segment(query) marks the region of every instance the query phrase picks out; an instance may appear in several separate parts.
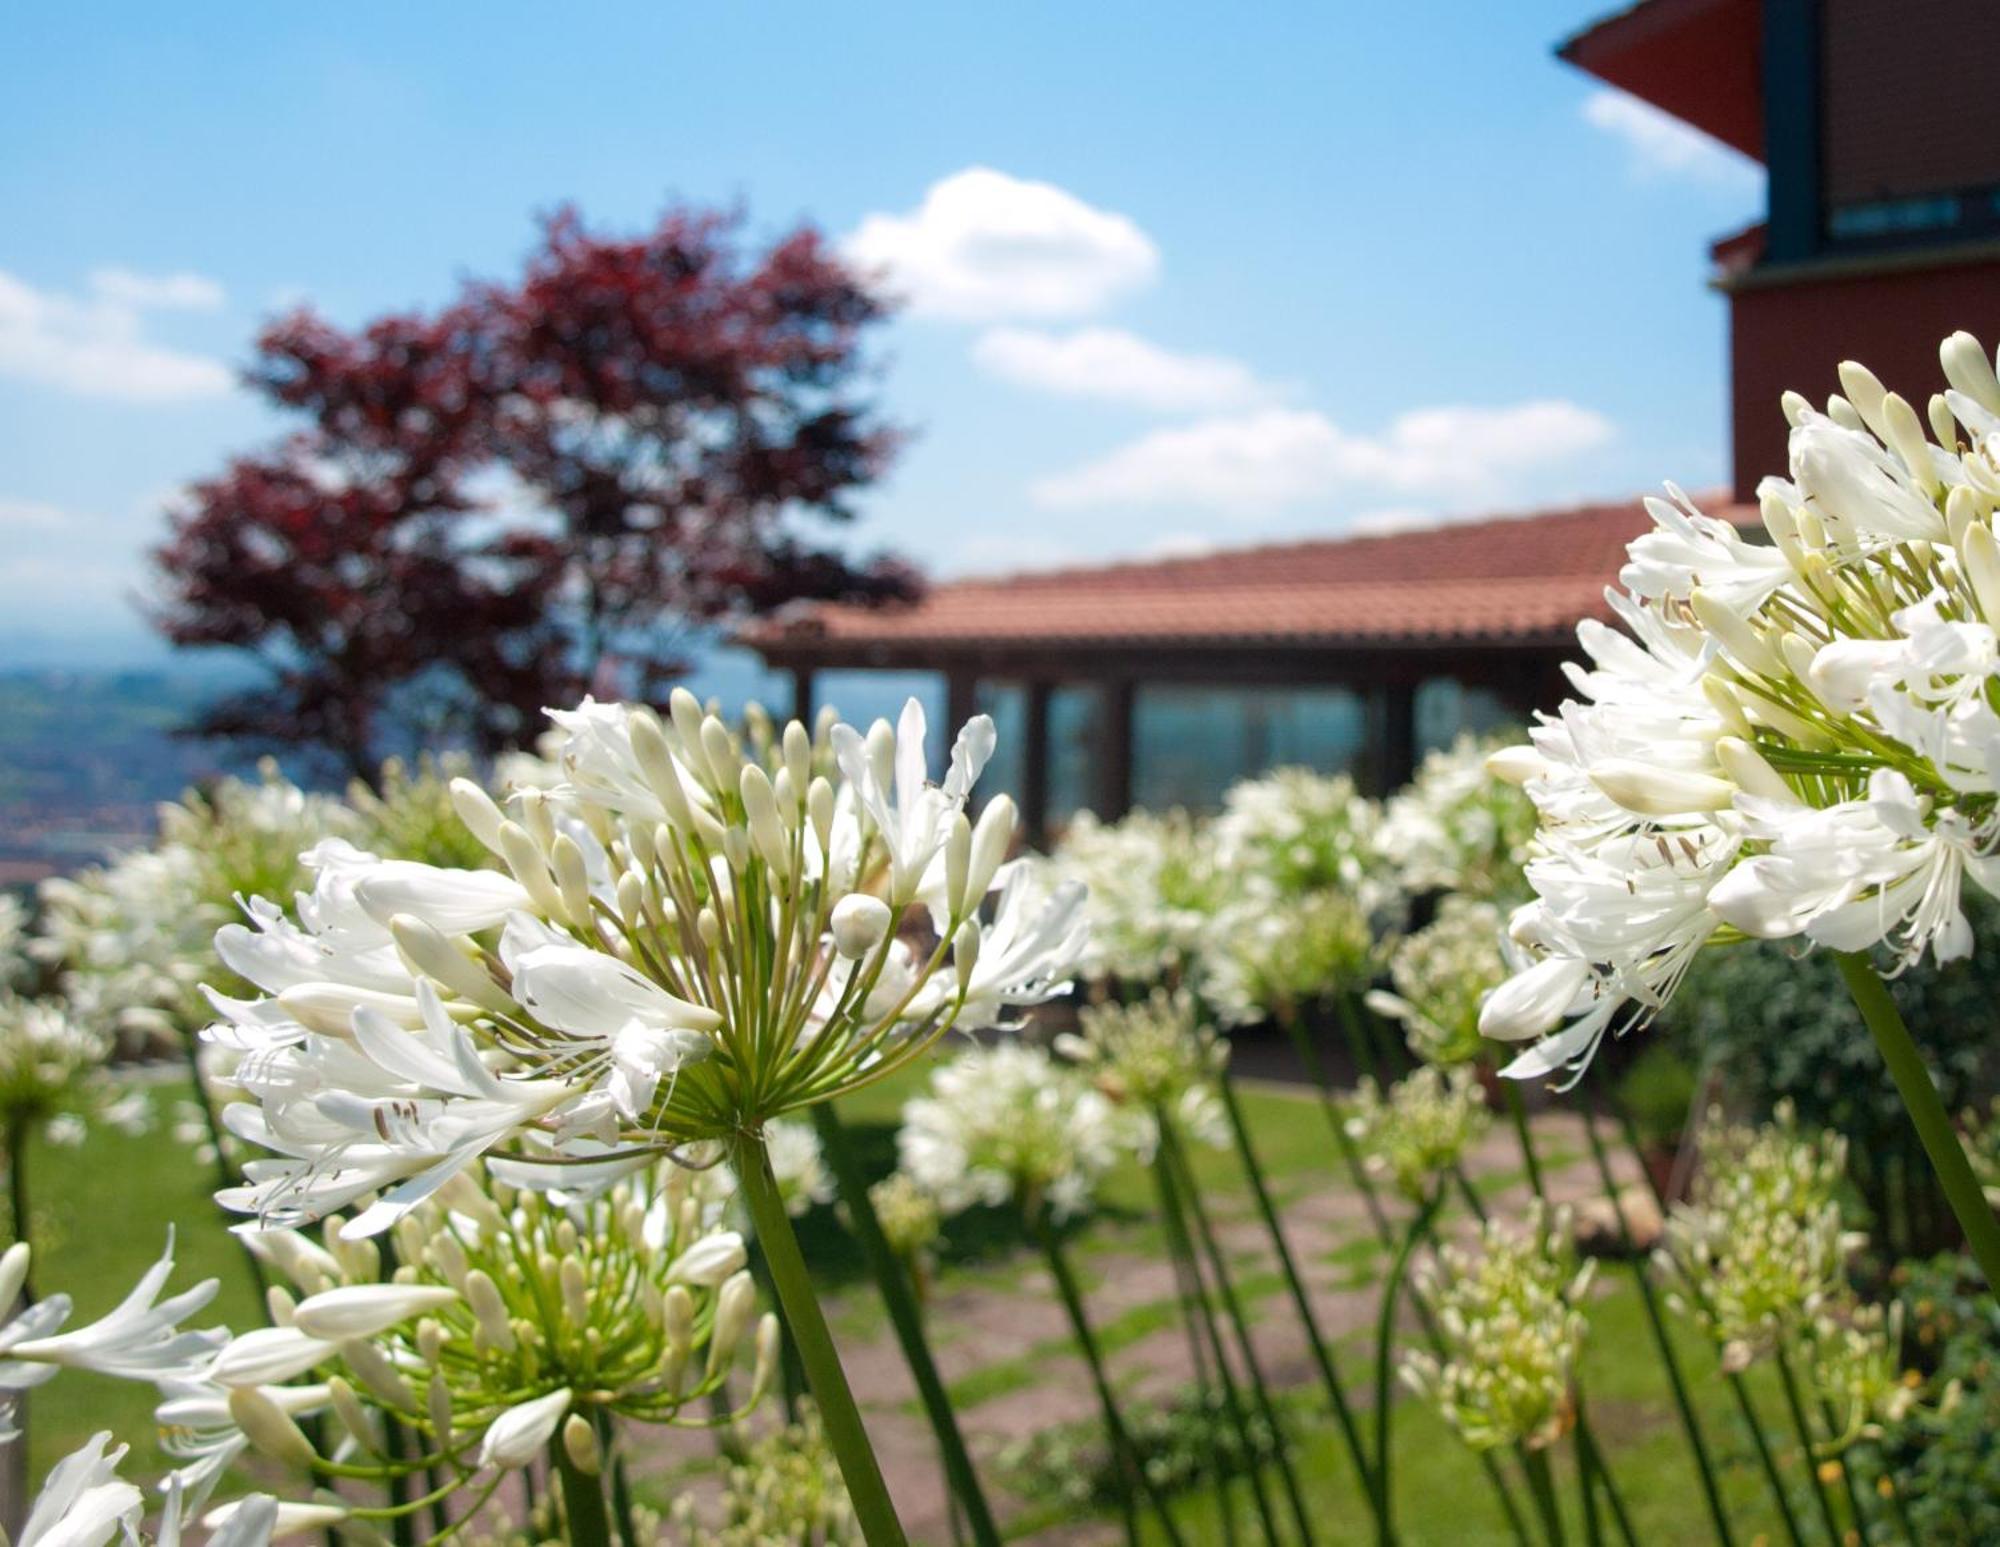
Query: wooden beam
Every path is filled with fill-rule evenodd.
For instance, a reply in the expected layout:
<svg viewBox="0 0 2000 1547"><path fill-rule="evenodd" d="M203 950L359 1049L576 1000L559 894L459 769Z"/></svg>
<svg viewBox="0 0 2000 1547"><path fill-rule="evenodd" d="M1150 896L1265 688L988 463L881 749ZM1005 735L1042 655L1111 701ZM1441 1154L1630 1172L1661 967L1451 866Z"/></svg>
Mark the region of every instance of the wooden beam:
<svg viewBox="0 0 2000 1547"><path fill-rule="evenodd" d="M1023 684L1024 716L1021 783L1018 795L1024 841L1032 847L1046 848L1049 837L1048 805L1050 769L1049 752L1049 710L1052 688L1047 681L1035 680Z"/></svg>
<svg viewBox="0 0 2000 1547"><path fill-rule="evenodd" d="M813 729L813 724L817 709L814 696L815 672L810 665L797 665L792 668L792 688L793 692L792 717L803 722L809 731Z"/></svg>
<svg viewBox="0 0 2000 1547"><path fill-rule="evenodd" d="M1135 684L1129 677L1103 680L1098 685L1100 702L1095 751L1093 810L1103 820L1118 820L1131 809L1132 796Z"/></svg>

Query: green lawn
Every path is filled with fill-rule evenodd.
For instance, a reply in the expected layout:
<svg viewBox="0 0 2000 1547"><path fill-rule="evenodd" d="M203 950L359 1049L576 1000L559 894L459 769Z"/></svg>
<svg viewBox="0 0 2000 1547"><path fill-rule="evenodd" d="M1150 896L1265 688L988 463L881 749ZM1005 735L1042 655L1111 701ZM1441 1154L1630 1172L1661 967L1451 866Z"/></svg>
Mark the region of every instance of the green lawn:
<svg viewBox="0 0 2000 1547"><path fill-rule="evenodd" d="M39 1288L73 1295L79 1321L112 1306L161 1247L169 1224L179 1232L177 1286L215 1275L223 1289L207 1320L250 1326L260 1318L244 1256L209 1201L210 1174L169 1131L177 1086L153 1091L156 1122L143 1137L96 1132L80 1151L37 1146L30 1156ZM1644 1544L1712 1541L1689 1458L1627 1268L1610 1264L1594 1311L1585 1380L1595 1424ZM1430 1412L1406 1401L1396 1410L1396 1493L1406 1542L1473 1543L1510 1539L1490 1489L1469 1453ZM67 1374L33 1395L31 1455L36 1474L98 1427L133 1441L139 1474L160 1465L149 1444L151 1397L147 1389ZM1778 1524L1740 1419L1708 1351L1683 1334L1680 1345L1743 1544L1778 1536ZM1334 1184L1323 1116L1309 1099L1251 1088L1243 1100L1279 1196ZM1086 1280L1105 1255L1160 1250L1150 1180L1130 1164L1107 1180L1099 1213L1072 1232L1072 1246ZM952 1222L939 1270L945 1287L972 1277L986 1284L1024 1282L1033 1264L1017 1222L1002 1211L981 1211ZM1373 1535L1335 1431L1322 1420L1302 1433L1302 1475L1323 1542L1364 1541ZM826 1209L803 1222L804 1245L819 1277L837 1294L836 1327L842 1339L870 1336L881 1326L878 1304L861 1280L860 1258ZM920 1080L907 1075L849 1101L842 1112L871 1174L892 1164L895 1113ZM954 1392L968 1407L1047 1377L1033 1353L961 1377ZM1230 1154L1197 1155L1207 1200L1220 1217L1247 1217L1250 1205ZM1102 1322L1113 1348L1167 1325L1173 1307L1141 1305ZM1266 1270L1245 1266L1238 1274L1253 1315L1290 1315L1280 1280ZM1175 1507L1190 1542L1223 1541L1211 1495L1198 1491L1180 1496ZM1365 1406L1370 1348L1359 1334L1340 1345L1339 1358L1358 1406ZM1333 1254L1355 1282L1366 1282L1379 1268L1372 1246L1351 1243ZM1254 1536L1247 1486L1238 1483L1239 1526ZM1775 1423L1782 1410L1757 1375L1766 1419ZM1576 1510L1567 1446L1560 1461L1568 1507ZM1297 1411L1317 1415L1316 1388L1297 1393ZM1030 1510L1018 1523L1022 1532L1050 1523ZM1774 1444L1798 1478L1793 1450L1775 1435ZM1571 1521L1571 1540L1584 1541L1581 1516Z"/></svg>

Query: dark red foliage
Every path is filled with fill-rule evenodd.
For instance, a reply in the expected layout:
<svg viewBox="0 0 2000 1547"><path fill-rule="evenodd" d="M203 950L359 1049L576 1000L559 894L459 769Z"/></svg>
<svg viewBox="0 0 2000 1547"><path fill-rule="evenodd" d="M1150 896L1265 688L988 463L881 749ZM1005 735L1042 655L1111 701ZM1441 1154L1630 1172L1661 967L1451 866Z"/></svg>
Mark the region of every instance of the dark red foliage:
<svg viewBox="0 0 2000 1547"><path fill-rule="evenodd" d="M383 749L390 719L491 750L532 733L542 706L573 701L586 687L649 696L681 666L673 647L683 629L768 611L802 598L883 601L915 594L915 572L891 558L858 564L801 529L804 516L838 527L853 519L848 497L880 475L898 445L864 399L863 331L885 311L808 227L755 254L744 250L740 215L677 209L637 240L598 236L566 209L551 218L517 285L476 284L438 315L391 315L349 334L307 310L278 319L261 336L248 381L307 421L290 440L195 487L155 556L167 596L158 623L176 645L240 647L271 667L269 686L218 705L201 730L326 745L364 769Z"/></svg>

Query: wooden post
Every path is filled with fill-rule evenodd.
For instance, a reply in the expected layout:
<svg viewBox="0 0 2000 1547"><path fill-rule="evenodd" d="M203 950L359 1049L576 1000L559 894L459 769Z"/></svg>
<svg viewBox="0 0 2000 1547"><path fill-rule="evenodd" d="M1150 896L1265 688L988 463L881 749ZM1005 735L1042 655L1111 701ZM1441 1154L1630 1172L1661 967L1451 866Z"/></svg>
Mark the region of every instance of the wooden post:
<svg viewBox="0 0 2000 1547"><path fill-rule="evenodd" d="M1101 819L1115 821L1130 811L1132 796L1135 685L1130 679L1107 679L1099 683L1100 715L1096 745L1095 789L1092 808Z"/></svg>
<svg viewBox="0 0 2000 1547"><path fill-rule="evenodd" d="M1021 784L1019 798L1024 840L1030 847L1045 848L1049 838L1049 712L1052 685L1044 681L1029 681L1023 685L1024 713Z"/></svg>
<svg viewBox="0 0 2000 1547"><path fill-rule="evenodd" d="M804 723L808 730L812 730L817 708L814 697L815 675L813 668L805 665L797 665L792 668L793 699L792 717Z"/></svg>
<svg viewBox="0 0 2000 1547"><path fill-rule="evenodd" d="M1371 696L1369 720L1371 735L1364 771L1372 794L1381 798L1409 782L1415 770L1415 689L1412 683L1391 683L1378 686Z"/></svg>

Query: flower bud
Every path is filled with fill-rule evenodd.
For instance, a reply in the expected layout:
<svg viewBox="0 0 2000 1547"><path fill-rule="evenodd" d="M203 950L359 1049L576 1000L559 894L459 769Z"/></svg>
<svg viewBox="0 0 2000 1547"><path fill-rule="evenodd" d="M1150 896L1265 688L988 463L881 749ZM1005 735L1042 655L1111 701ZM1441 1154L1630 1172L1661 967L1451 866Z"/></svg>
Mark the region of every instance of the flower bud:
<svg viewBox="0 0 2000 1547"><path fill-rule="evenodd" d="M338 1346L339 1355L361 1384L383 1406L403 1412L414 1412L418 1406L415 1392L383 1351L373 1344L362 1340L355 1340Z"/></svg>
<svg viewBox="0 0 2000 1547"><path fill-rule="evenodd" d="M328 1381L329 1401L337 1420L357 1445L368 1454L380 1454L380 1443L372 1418L349 1382L336 1375Z"/></svg>
<svg viewBox="0 0 2000 1547"><path fill-rule="evenodd" d="M551 917L563 917L565 912L559 892L552 883L545 858L526 829L516 822L508 821L500 829L500 855L508 870L527 892L536 909Z"/></svg>
<svg viewBox="0 0 2000 1547"><path fill-rule="evenodd" d="M296 1304L294 1296L282 1286L270 1285L265 1293L267 1319L273 1327L293 1327Z"/></svg>
<svg viewBox="0 0 2000 1547"><path fill-rule="evenodd" d="M765 771L756 764L744 764L739 777L739 789L752 839L766 864L777 877L789 878L791 870L791 852L784 824L780 817L775 791Z"/></svg>
<svg viewBox="0 0 2000 1547"><path fill-rule="evenodd" d="M769 1390L777 1366L780 1350L781 1330L777 1315L767 1312L759 1319L755 1341L755 1363L748 1405L755 1407Z"/></svg>
<svg viewBox="0 0 2000 1547"><path fill-rule="evenodd" d="M732 1231L719 1231L696 1240L672 1262L666 1275L667 1284L715 1288L743 1267L747 1259L747 1253L741 1236Z"/></svg>
<svg viewBox="0 0 2000 1547"><path fill-rule="evenodd" d="M1667 816L1726 810L1733 804L1737 788L1727 780L1700 773L1675 771L1631 759L1608 758L1591 765L1587 771L1593 785L1622 808L1643 816Z"/></svg>
<svg viewBox="0 0 2000 1547"><path fill-rule="evenodd" d="M966 885L969 875L972 832L970 821L963 811L958 811L951 819L944 851L945 902L952 918L963 918L966 912L965 901Z"/></svg>
<svg viewBox="0 0 2000 1547"><path fill-rule="evenodd" d="M1871 431L1886 440L1882 427L1882 403L1887 394L1882 382L1864 365L1851 360L1840 362L1837 372L1843 392Z"/></svg>
<svg viewBox="0 0 2000 1547"><path fill-rule="evenodd" d="M832 910L830 926L835 948L840 955L851 960L859 960L875 949L887 934L893 918L892 911L880 898L864 893L852 893L837 902Z"/></svg>
<svg viewBox="0 0 2000 1547"><path fill-rule="evenodd" d="M369 1338L423 1312L458 1302L458 1292L444 1286L392 1284L364 1284L331 1289L310 1297L299 1304L294 1313L294 1325L308 1336L334 1341Z"/></svg>
<svg viewBox="0 0 2000 1547"><path fill-rule="evenodd" d="M1754 674L1772 678L1782 678L1785 674L1783 663L1744 617L1698 586L1691 594L1691 606L1701 626L1716 639L1726 653L1739 668Z"/></svg>
<svg viewBox="0 0 2000 1547"><path fill-rule="evenodd" d="M720 793L737 785L740 759L727 728L718 717L709 716L703 719L700 729L700 745L710 771L712 787Z"/></svg>
<svg viewBox="0 0 2000 1547"><path fill-rule="evenodd" d="M461 822L488 851L498 855L500 828L505 819L499 808L484 789L469 779L458 777L451 780L448 788L452 804Z"/></svg>
<svg viewBox="0 0 2000 1547"><path fill-rule="evenodd" d="M580 1328L590 1322L590 1307L584 1267L579 1257L572 1253L562 1259L559 1271L560 1291L565 1314L572 1323Z"/></svg>
<svg viewBox="0 0 2000 1547"><path fill-rule="evenodd" d="M571 1463L579 1472L588 1477L599 1476L602 1468L602 1453L595 1427L582 1414L572 1413L564 1420L561 1435L564 1450Z"/></svg>
<svg viewBox="0 0 2000 1547"><path fill-rule="evenodd" d="M807 790L807 807L809 820L823 852L830 847L836 797L831 783L823 777L815 777Z"/></svg>
<svg viewBox="0 0 2000 1547"><path fill-rule="evenodd" d="M1979 606L1989 624L2000 627L2000 547L1990 526L1982 521L1968 525L1960 549L1960 556L1967 579Z"/></svg>
<svg viewBox="0 0 2000 1547"><path fill-rule="evenodd" d="M718 1293L709 1346L708 1372L711 1377L728 1363L749 1327L756 1305L755 1282L746 1269L729 1278Z"/></svg>
<svg viewBox="0 0 2000 1547"><path fill-rule="evenodd" d="M513 1011L512 1002L483 968L434 926L409 914L394 915L388 925L400 956L413 973L432 979L451 994L499 1014Z"/></svg>
<svg viewBox="0 0 2000 1547"><path fill-rule="evenodd" d="M433 1372L427 1391L427 1410L435 1440L442 1445L449 1445L453 1430L453 1416L450 1390L441 1373Z"/></svg>
<svg viewBox="0 0 2000 1547"><path fill-rule="evenodd" d="M513 1406L502 1413L489 1425L481 1445L479 1464L514 1469L530 1464L544 1452L570 1405L572 1392L565 1388Z"/></svg>
<svg viewBox="0 0 2000 1547"><path fill-rule="evenodd" d="M1735 737L1724 737L1715 744L1718 761L1732 781L1748 795L1794 803L1797 797L1783 779L1749 741Z"/></svg>
<svg viewBox="0 0 2000 1547"><path fill-rule="evenodd" d="M580 846L567 833L557 834L550 846L550 862L563 904L563 915L578 930L588 931L592 923L592 901L586 863Z"/></svg>
<svg viewBox="0 0 2000 1547"><path fill-rule="evenodd" d="M784 730L782 751L785 770L789 775L794 792L805 792L812 782L812 742L810 734L801 722L795 719L788 722Z"/></svg>
<svg viewBox="0 0 2000 1547"><path fill-rule="evenodd" d="M318 1458L311 1444L292 1418L258 1386L243 1386L230 1389L228 1403L231 1419L253 1448L268 1457L296 1470L310 1472Z"/></svg>
<svg viewBox="0 0 2000 1547"><path fill-rule="evenodd" d="M1532 745L1523 744L1499 749L1488 755L1484 764L1486 771L1496 778L1513 785L1524 785L1528 779L1540 776L1547 770L1547 762Z"/></svg>
<svg viewBox="0 0 2000 1547"><path fill-rule="evenodd" d="M977 964L983 936L976 920L968 919L959 928L954 936L952 958L959 995L968 993Z"/></svg>
<svg viewBox="0 0 2000 1547"><path fill-rule="evenodd" d="M1016 805L1009 796L1001 793L988 802L973 830L969 869L960 911L968 915L977 910L1013 842L1017 817Z"/></svg>
<svg viewBox="0 0 2000 1547"><path fill-rule="evenodd" d="M466 1274L462 1290L475 1318L477 1336L490 1350L501 1353L511 1353L517 1345L502 1297L490 1275L482 1269L474 1269Z"/></svg>
<svg viewBox="0 0 2000 1547"><path fill-rule="evenodd" d="M1959 331L1944 340L1940 347L1940 362L1947 380L1953 388L1971 398L1990 413L2000 414L2000 380L1996 380L1994 367L1978 340L1969 332Z"/></svg>

